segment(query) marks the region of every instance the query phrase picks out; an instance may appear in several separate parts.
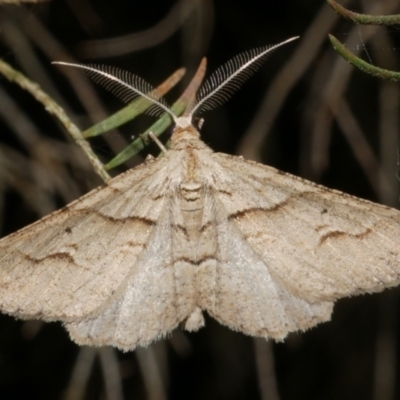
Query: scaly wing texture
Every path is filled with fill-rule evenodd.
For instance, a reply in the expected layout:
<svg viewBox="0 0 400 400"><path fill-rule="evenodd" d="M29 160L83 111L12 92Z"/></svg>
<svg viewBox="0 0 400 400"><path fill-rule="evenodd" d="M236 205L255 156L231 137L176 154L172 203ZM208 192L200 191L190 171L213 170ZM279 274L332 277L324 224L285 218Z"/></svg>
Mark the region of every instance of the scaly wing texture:
<svg viewBox="0 0 400 400"><path fill-rule="evenodd" d="M293 293L282 284L281 280L276 278L268 265L243 234L238 226L230 220L225 204L220 200L219 196L228 196L226 190L222 186L220 194L210 192L206 198L205 202L202 232L208 239L212 239L215 249L213 256L207 255L200 260L197 269L196 281L199 294L198 300L199 306L224 325L252 336L271 337L278 340L283 339L289 331L303 330L322 322L330 319L333 303L328 301L322 301L312 304ZM229 193L236 193L242 189L239 185L229 187ZM217 172L217 167L212 170Z"/></svg>
<svg viewBox="0 0 400 400"><path fill-rule="evenodd" d="M215 287L210 286L203 290L202 307L221 323L231 328L253 336L270 337L281 341L290 331L304 330L321 322L329 320L332 311L333 303L325 301L310 303L294 294L283 285L275 278L261 258L256 254L249 243L243 241L241 232L226 219L218 224L218 235L219 255L218 265L215 271Z"/></svg>
<svg viewBox="0 0 400 400"><path fill-rule="evenodd" d="M127 351L139 346L145 346L155 340L163 337L172 330L183 320L188 317L194 308L194 291L191 265L176 258L176 251L175 247L180 245L174 239L174 220L179 219L180 211L175 201L175 197L171 196L166 201L148 241L148 245L137 260L132 262L132 268L118 296L114 296L95 316L64 324L73 340L79 344L100 345L112 345Z"/></svg>
<svg viewBox="0 0 400 400"><path fill-rule="evenodd" d="M397 285L400 281L400 211L356 198L312 183L257 163L222 154L214 154L213 158L221 165L219 172L217 198L223 206L231 227L231 232L236 232L237 242L250 249L253 257L264 265L265 275L254 276L255 281L271 276L275 282L281 284L280 289L309 303L328 302L343 297L368 292L376 292L388 287Z"/></svg>
<svg viewBox="0 0 400 400"><path fill-rule="evenodd" d="M143 164L111 180L108 185L95 190L82 197L68 206L5 238L0 241L0 309L4 312L26 318L42 318L48 320L61 319L65 321L71 321L94 312L113 295L117 297L121 286L129 276L131 269L146 247L152 231L158 220L165 201L165 167L168 161L165 157L152 163Z"/></svg>

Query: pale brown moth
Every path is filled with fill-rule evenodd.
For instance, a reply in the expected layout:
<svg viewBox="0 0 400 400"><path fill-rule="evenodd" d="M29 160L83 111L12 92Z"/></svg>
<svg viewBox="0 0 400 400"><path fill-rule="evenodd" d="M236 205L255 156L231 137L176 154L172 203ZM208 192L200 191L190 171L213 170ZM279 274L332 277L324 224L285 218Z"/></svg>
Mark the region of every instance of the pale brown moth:
<svg viewBox="0 0 400 400"><path fill-rule="evenodd" d="M180 324L190 332L204 326L203 312L206 312L221 323L249 335L281 340L291 331L303 330L330 319L334 302L341 297L382 290L400 282L400 211L341 193L243 158L214 152L201 141L199 133L192 124L193 113L214 107L225 100L270 51L294 38L269 48L258 49L238 56L214 73L201 89L196 104L178 119L164 103L153 98L146 85L138 78L110 75L108 70L78 65L107 84L112 81L125 93L139 94L148 98L161 110L169 113L176 123L169 148L162 157L150 160L122 174L58 211L0 241L0 310L23 319L61 320L75 342L90 345L112 345L124 350L146 345L166 335Z"/></svg>

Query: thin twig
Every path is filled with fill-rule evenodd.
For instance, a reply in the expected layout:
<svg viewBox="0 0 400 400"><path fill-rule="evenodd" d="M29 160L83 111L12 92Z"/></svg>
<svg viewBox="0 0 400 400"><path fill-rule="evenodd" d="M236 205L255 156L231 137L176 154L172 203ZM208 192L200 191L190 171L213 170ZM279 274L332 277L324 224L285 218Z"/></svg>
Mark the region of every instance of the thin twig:
<svg viewBox="0 0 400 400"><path fill-rule="evenodd" d="M17 83L22 88L30 93L34 98L45 106L46 111L55 116L70 134L78 146L84 151L97 174L106 182L111 178L104 168L103 165L92 150L88 142L82 138L82 134L78 127L71 121L64 111L53 99L40 89L39 85L31 81L22 74L14 69L4 61L0 60L0 71L9 81Z"/></svg>
<svg viewBox="0 0 400 400"><path fill-rule="evenodd" d="M5 4L12 4L29 3L38 3L47 1L51 1L49 0L0 0L0 3Z"/></svg>
<svg viewBox="0 0 400 400"><path fill-rule="evenodd" d="M117 354L117 350L115 348L108 346L103 346L97 350L100 360L105 384L106 398L109 400L123 400L122 382L121 379Z"/></svg>
<svg viewBox="0 0 400 400"><path fill-rule="evenodd" d="M66 400L80 400L84 399L86 387L92 370L97 352L95 348L86 346L82 346L79 350L78 356L75 362L71 376L70 381L66 390L63 399Z"/></svg>
<svg viewBox="0 0 400 400"><path fill-rule="evenodd" d="M275 370L275 366L273 350L273 343L270 339L268 341L263 338L254 338L253 340L259 386L262 400L278 400L280 399L278 390Z"/></svg>
<svg viewBox="0 0 400 400"><path fill-rule="evenodd" d="M339 4L333 0L327 0L327 2L338 14L344 18L348 19L358 24L369 25L382 25L386 26L399 25L400 23L400 15L391 15L383 16L385 15L376 16L365 14L360 14L349 10Z"/></svg>
<svg viewBox="0 0 400 400"><path fill-rule="evenodd" d="M351 110L346 100L342 97L338 103L334 105L335 109L333 111L342 133L348 141L351 148L356 159L365 173L373 190L379 195L381 185L388 186L389 184L386 177L383 177L380 173L380 164L371 147L367 141L365 133L362 130Z"/></svg>
<svg viewBox="0 0 400 400"><path fill-rule="evenodd" d="M131 34L110 39L92 40L80 43L77 49L81 58L96 58L115 57L152 47L164 41L178 30L191 13L198 1L193 0L180 0L173 6L168 14L158 23L152 28Z"/></svg>
<svg viewBox="0 0 400 400"><path fill-rule="evenodd" d="M368 63L356 56L352 53L341 43L332 35L329 35L329 38L333 46L338 53L347 61L360 70L368 74L381 79L389 80L397 82L400 82L400 72L391 71L374 66Z"/></svg>
<svg viewBox="0 0 400 400"><path fill-rule="evenodd" d="M310 64L314 62L315 58L327 35L338 19L338 16L333 13L325 4L319 12L306 32L301 38L297 48L289 61L283 67L273 80L265 95L263 100L251 124L238 147L237 152L247 158L260 161L260 150L264 142L271 131L274 123L280 112L291 90L303 76Z"/></svg>
<svg viewBox="0 0 400 400"><path fill-rule="evenodd" d="M162 377L161 371L159 365L156 355L155 350L155 345L147 347L146 349L140 348L136 348L135 355L142 373L143 378L147 393L147 399L152 400L165 400L167 399L165 387Z"/></svg>
<svg viewBox="0 0 400 400"><path fill-rule="evenodd" d="M26 169L27 173L37 182L35 183L47 193L59 193L63 200L67 203L80 196L80 192L72 176L67 164L60 160L60 153L64 156L67 152L60 150L53 140L43 137L35 123L12 97L0 86L0 113L1 117L13 131L15 136L23 146L26 153L32 157L32 162L44 168L39 169L32 167ZM76 148L71 142L70 146Z"/></svg>
<svg viewBox="0 0 400 400"><path fill-rule="evenodd" d="M21 7L13 7L12 10L7 10L10 14L18 19L20 28L24 30L25 34L34 44L38 48L47 56L50 61L59 60L75 62L70 53L57 39L40 20L27 10ZM97 93L94 89L94 85L87 76L78 71L71 69L65 69L65 74L69 81L76 95L89 116L95 116L98 121L107 118L108 114L106 108L102 105ZM112 151L117 152L126 145L126 141L119 135L113 135L112 138L106 136L105 140ZM73 112L63 100L62 96L58 94L58 90L53 84L51 93L46 87L46 92L50 94L64 109L68 115L73 115Z"/></svg>
<svg viewBox="0 0 400 400"><path fill-rule="evenodd" d="M326 83L319 89L319 93L323 94L320 99L321 100L314 111L314 123L311 129L311 138L312 148L309 159L310 170L311 174L307 176L317 182L329 163L329 154L330 136L333 125L332 110L338 109L342 98L346 93L351 75L354 70L350 64L345 62L339 57L334 62L329 76L325 80ZM358 27L355 27L349 36L348 42L351 45L358 40L359 36ZM395 0L383 3L385 11L389 12L395 8L397 4ZM369 29L364 36L364 40L367 41L374 35L373 29ZM371 8L371 12L375 11L381 7L381 2L379 5L375 5ZM375 194L380 197L379 192Z"/></svg>

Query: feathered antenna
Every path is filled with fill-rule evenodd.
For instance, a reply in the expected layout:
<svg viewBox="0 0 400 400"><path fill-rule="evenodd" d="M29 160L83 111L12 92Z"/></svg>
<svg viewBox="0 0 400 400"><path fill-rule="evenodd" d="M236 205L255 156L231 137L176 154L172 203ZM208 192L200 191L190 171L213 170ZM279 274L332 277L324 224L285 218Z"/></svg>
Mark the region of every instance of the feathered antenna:
<svg viewBox="0 0 400 400"><path fill-rule="evenodd" d="M163 98L157 98L154 94L154 89L151 85L141 78L129 72L116 68L99 65L85 64L77 64L62 62L53 62L53 64L76 67L84 70L95 82L100 84L113 93L125 101L130 101L138 96L142 96L153 104L147 111L148 114L155 115L165 112L169 114L177 126L184 128L191 125L194 114L203 111L212 109L220 105L229 99L234 92L254 73L271 53L279 47L283 45L300 38L297 36L272 46L267 46L242 53L233 58L215 71L201 87L198 93L196 101L191 109L187 110L183 116L178 118L171 110Z"/></svg>
<svg viewBox="0 0 400 400"><path fill-rule="evenodd" d="M186 114L190 120L195 113L213 109L227 101L232 95L254 72L256 72L261 65L272 52L281 46L299 38L299 35L272 46L267 46L251 50L240 54L236 56L217 69L206 81L201 87L198 93L196 102L193 108Z"/></svg>
<svg viewBox="0 0 400 400"><path fill-rule="evenodd" d="M85 71L89 77L102 86L124 101L129 102L139 96L143 97L152 103L152 105L145 113L155 116L157 116L164 112L168 113L176 124L178 119L167 104L164 98L154 96L154 87L140 77L129 72L116 68L102 65L84 64L78 64L62 62L51 62L55 64L79 68Z"/></svg>

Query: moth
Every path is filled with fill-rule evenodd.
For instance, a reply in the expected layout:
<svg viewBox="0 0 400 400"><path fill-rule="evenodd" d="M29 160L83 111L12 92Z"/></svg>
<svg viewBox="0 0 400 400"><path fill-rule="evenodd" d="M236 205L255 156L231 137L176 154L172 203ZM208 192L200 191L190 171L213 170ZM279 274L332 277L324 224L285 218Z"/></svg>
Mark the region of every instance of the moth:
<svg viewBox="0 0 400 400"><path fill-rule="evenodd" d="M272 50L296 38L292 38L275 46L258 49L237 56L215 72L199 91L196 103L181 117L176 117L162 100L153 97L149 86L139 78L122 73L115 76L107 69L76 64L105 85L117 85L118 92L144 96L154 104L154 109L169 113L175 124L169 147L160 158L152 159L120 175L63 208L0 241L0 311L20 318L62 321L74 342L83 345L113 345L125 351L146 345L165 336L179 325L189 331L196 331L204 325L204 312L229 327L249 335L282 340L289 332L307 329L330 318L335 300L347 296L381 291L400 282L400 211L341 193L244 158L214 152L202 142L198 131L192 123L193 116L203 110L211 109L226 100L259 65Z"/></svg>

